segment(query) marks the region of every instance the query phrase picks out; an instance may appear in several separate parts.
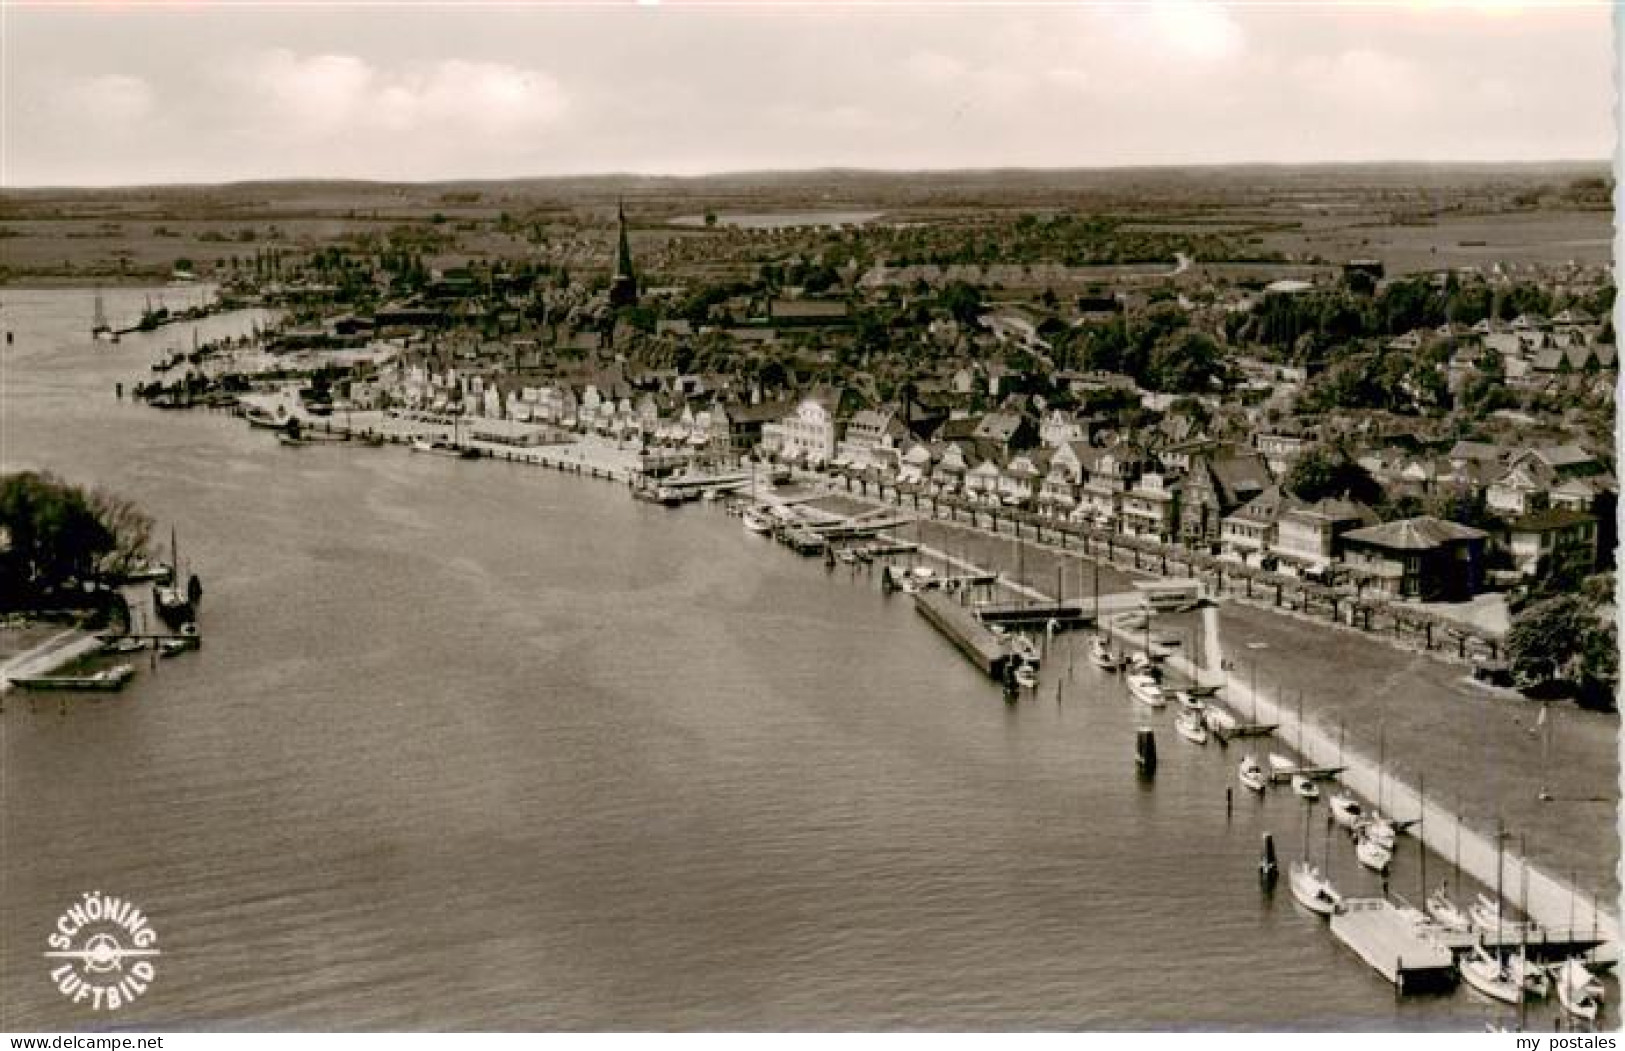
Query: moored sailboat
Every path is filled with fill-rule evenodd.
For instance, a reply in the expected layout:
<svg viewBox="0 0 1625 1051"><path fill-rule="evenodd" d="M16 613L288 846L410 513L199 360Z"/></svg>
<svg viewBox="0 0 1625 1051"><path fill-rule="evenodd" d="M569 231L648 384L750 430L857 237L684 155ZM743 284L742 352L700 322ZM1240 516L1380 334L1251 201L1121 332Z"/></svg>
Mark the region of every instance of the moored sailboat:
<svg viewBox="0 0 1625 1051"><path fill-rule="evenodd" d="M1161 708L1167 704L1161 686L1153 676L1141 671L1131 671L1126 678L1128 688L1135 698L1150 707Z"/></svg>
<svg viewBox="0 0 1625 1051"><path fill-rule="evenodd" d="M1263 793L1269 783L1263 769L1258 763L1255 756L1249 753L1241 760L1239 768L1239 779L1243 786L1253 791Z"/></svg>
<svg viewBox="0 0 1625 1051"><path fill-rule="evenodd" d="M1525 995L1523 985L1511 975L1501 960L1492 955L1481 945L1475 945L1470 953L1458 963L1458 970L1468 985L1483 994L1504 1003L1517 1004L1523 1001Z"/></svg>
<svg viewBox="0 0 1625 1051"><path fill-rule="evenodd" d="M1589 970L1581 959L1571 957L1554 967L1554 982L1560 1004L1570 1014L1587 1021L1594 1021L1599 1012L1603 995L1603 985Z"/></svg>
<svg viewBox="0 0 1625 1051"><path fill-rule="evenodd" d="M1200 745L1205 745L1209 736L1209 732L1200 713L1196 712L1182 712L1175 720L1175 729L1180 735L1193 743Z"/></svg>
<svg viewBox="0 0 1625 1051"><path fill-rule="evenodd" d="M1308 861L1304 860L1292 863L1289 875L1289 881L1295 899L1306 908L1319 915L1330 916L1342 903L1342 897L1331 883L1321 872L1319 868Z"/></svg>
<svg viewBox="0 0 1625 1051"><path fill-rule="evenodd" d="M1356 856L1362 865L1378 873L1386 873L1392 859L1392 850L1362 834L1356 839Z"/></svg>

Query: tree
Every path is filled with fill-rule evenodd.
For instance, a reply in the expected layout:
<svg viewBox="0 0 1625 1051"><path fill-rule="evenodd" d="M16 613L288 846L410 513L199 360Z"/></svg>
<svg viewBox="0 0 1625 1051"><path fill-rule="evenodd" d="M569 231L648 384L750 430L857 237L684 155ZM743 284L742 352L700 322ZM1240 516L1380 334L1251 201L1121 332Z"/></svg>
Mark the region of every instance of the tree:
<svg viewBox="0 0 1625 1051"><path fill-rule="evenodd" d="M1590 605L1576 595L1560 595L1528 605L1514 617L1506 641L1508 658L1514 678L1525 683L1538 684L1569 677L1576 670L1588 636L1598 634L1599 626Z"/></svg>
<svg viewBox="0 0 1625 1051"><path fill-rule="evenodd" d="M14 599L35 598L71 583L87 581L95 575L103 557L117 549L117 541L106 525L98 518L82 491L46 473L23 472L0 477L0 528L10 541L0 560L0 591Z"/></svg>
<svg viewBox="0 0 1625 1051"><path fill-rule="evenodd" d="M1318 446L1304 451L1295 461L1282 483L1283 488L1295 498L1311 503L1328 498L1344 498L1371 505L1377 504L1383 496L1381 487L1365 468L1354 460L1341 448Z"/></svg>
<svg viewBox="0 0 1625 1051"><path fill-rule="evenodd" d="M1219 347L1211 338L1197 331L1187 329L1174 336L1161 340L1151 350L1146 379L1154 389L1174 393L1195 393L1209 390L1213 379L1222 371L1222 355Z"/></svg>
<svg viewBox="0 0 1625 1051"><path fill-rule="evenodd" d="M945 285L938 297L940 305L963 325L974 325L983 312L983 303L980 288L962 281L952 281Z"/></svg>

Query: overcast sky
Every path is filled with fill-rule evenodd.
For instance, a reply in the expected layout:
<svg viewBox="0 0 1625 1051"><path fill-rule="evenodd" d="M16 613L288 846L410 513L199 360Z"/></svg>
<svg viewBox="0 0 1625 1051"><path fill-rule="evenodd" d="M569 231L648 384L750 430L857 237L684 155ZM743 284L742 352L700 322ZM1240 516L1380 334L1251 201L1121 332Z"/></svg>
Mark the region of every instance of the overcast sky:
<svg viewBox="0 0 1625 1051"><path fill-rule="evenodd" d="M542 3L466 6L183 3L161 7L109 0L76 7L4 2L3 45L4 185L103 184L332 176L411 180L622 171L674 174L829 166L912 168L1394 160L1535 160L1612 158L1612 20L1608 5L1410 3L1327 8L1170 2L1065 7L909 5L827 8L682 4L577 7Z"/></svg>

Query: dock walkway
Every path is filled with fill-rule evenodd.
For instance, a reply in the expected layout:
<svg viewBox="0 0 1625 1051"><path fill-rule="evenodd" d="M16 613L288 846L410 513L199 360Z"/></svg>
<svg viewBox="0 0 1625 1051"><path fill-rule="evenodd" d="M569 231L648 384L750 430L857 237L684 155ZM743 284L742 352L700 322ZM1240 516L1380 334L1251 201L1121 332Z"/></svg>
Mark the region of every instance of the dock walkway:
<svg viewBox="0 0 1625 1051"><path fill-rule="evenodd" d="M1402 993L1425 988L1449 987L1455 980L1454 956L1448 948L1421 935L1412 922L1402 915L1393 903L1381 898L1347 899L1342 908L1333 913L1329 923L1332 933Z"/></svg>

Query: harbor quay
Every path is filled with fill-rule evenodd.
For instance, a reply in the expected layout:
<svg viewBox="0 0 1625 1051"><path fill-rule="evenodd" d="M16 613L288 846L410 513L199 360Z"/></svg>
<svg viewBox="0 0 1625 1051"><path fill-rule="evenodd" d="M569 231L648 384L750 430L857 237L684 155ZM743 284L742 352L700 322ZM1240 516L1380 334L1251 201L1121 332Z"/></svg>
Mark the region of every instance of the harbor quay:
<svg viewBox="0 0 1625 1051"><path fill-rule="evenodd" d="M1523 907L1533 921L1549 931L1574 931L1618 943L1616 840L1606 833L1617 809L1614 715L1563 707L1540 718L1540 706L1511 691L1479 684L1459 665L1422 652L1400 650L1354 629L1227 599L1198 611L1155 617L1150 629L1162 642L1182 642L1169 662L1177 672L1204 686L1219 686L1226 705L1246 719L1278 726L1265 751L1292 752L1300 737L1297 709L1303 705L1302 760L1305 766L1343 766L1343 783L1396 819L1446 863L1437 869L1442 877L1459 850L1461 870L1489 887L1501 886L1508 904ZM1054 600L1061 581L1068 597L1088 598L1098 568L1101 596L1115 596L1156 575L1126 569L1044 543L996 535L968 524L925 519L898 534L923 537L922 554L962 553L953 561L967 571L997 573L1011 592L1039 601ZM885 505L840 493L813 502L826 511L852 515ZM1146 630L1114 628L1108 626L1130 649L1143 646Z"/></svg>

